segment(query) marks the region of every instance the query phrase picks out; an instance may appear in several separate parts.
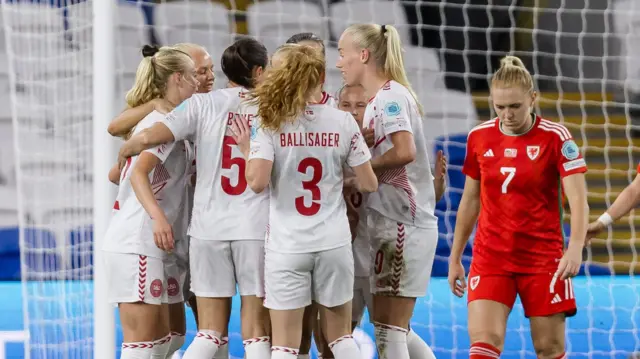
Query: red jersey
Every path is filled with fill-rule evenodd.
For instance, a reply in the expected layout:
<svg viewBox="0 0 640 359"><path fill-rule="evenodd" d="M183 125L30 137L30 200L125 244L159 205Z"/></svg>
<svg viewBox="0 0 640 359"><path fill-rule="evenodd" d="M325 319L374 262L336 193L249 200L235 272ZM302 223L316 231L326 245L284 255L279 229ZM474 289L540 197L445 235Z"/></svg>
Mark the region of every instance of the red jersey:
<svg viewBox="0 0 640 359"><path fill-rule="evenodd" d="M467 151L463 169L464 174L480 182L480 196L481 206L473 248L473 259L474 265L518 273L529 273L555 271L564 249L564 236L562 228L563 196L561 179L567 176L587 171L586 163L567 128L559 124L535 116L535 123L529 131L520 135L507 135L500 130L498 118L482 123L471 130L468 136Z"/></svg>

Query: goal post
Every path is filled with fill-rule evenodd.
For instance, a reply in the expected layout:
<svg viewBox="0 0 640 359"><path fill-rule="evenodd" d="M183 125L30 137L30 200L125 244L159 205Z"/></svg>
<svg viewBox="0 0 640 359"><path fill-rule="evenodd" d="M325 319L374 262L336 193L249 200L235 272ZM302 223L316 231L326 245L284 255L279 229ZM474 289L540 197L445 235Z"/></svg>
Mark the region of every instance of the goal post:
<svg viewBox="0 0 640 359"><path fill-rule="evenodd" d="M107 128L115 113L116 99L115 75L116 71L115 60L116 49L115 34L115 1L105 0L89 0L93 2L92 11L93 37L93 61L92 65L94 78L93 85L93 183L94 203L93 232L94 244L93 261L94 265L93 278L93 294L94 316L93 321L94 359L114 359L116 354L115 306L108 302L107 281L107 275L101 249L105 240L104 236L112 213L112 206L115 196L115 187L108 181L109 165L115 162L117 151L112 138L107 132Z"/></svg>

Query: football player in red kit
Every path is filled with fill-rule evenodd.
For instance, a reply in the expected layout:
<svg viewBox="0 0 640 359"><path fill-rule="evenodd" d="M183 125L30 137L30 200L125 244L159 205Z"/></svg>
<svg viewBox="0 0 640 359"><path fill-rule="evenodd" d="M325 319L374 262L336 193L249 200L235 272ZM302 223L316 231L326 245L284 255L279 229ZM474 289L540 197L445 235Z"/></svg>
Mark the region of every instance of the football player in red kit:
<svg viewBox="0 0 640 359"><path fill-rule="evenodd" d="M518 294L521 299L526 317L530 319L532 341L538 358L552 359L565 357L565 318L576 314L576 305L571 278L577 274L580 268L588 220L588 209L585 180L586 164L569 131L563 126L544 119L530 112L536 97L531 76L518 57L506 56L492 79L491 90L493 105L498 117L477 126L469 132L466 156L463 171L466 176L465 186L458 212L448 276L452 292L461 298L466 290L465 271L461 262L462 253L477 220L478 224L473 247L473 255L468 281L468 328L471 344L470 359L498 358L503 348L507 319ZM567 197L571 211L571 237L565 251L562 224L563 193Z"/></svg>

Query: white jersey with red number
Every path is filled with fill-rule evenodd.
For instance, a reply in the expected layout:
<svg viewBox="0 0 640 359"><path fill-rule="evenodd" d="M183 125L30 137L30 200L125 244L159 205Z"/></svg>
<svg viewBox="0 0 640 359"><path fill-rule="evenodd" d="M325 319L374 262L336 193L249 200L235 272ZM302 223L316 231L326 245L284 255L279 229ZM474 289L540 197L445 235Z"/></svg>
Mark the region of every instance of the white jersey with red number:
<svg viewBox="0 0 640 359"><path fill-rule="evenodd" d="M350 195L349 198L352 206L358 210L359 219L356 231L356 237L353 243L354 268L354 273L356 277L368 277L370 269L370 247L367 222L367 213L366 202L369 194L356 192Z"/></svg>
<svg viewBox="0 0 640 359"><path fill-rule="evenodd" d="M153 222L137 198L130 181L132 170L138 159L138 155L128 159L125 166L121 172L120 182L111 220L105 235L106 240L102 250L111 252L137 254L160 258L164 258L164 252L155 246L152 226ZM181 219L182 209L185 201L188 164L184 141L179 141L172 143L166 144L144 151L154 155L160 159L162 163L157 165L148 176L156 199L164 212L169 222L173 225ZM162 121L164 115L155 111L145 117L136 127L134 134L152 126L156 122Z"/></svg>
<svg viewBox="0 0 640 359"><path fill-rule="evenodd" d="M246 90L240 87L217 90L206 94L195 94L167 115L163 122L172 132L176 140L187 139L195 143L197 176L192 215L189 231L189 236L202 240L249 240L264 239L268 221L269 199L269 191L257 195L249 188L244 174L246 162L231 133L230 125L233 118L240 116L238 112L241 103L245 98ZM242 113L243 118L250 123L255 115L248 113Z"/></svg>
<svg viewBox="0 0 640 359"><path fill-rule="evenodd" d="M273 161L271 181L271 194L267 248L274 251L285 253L308 253L336 248L350 243L351 235L342 192L343 186L343 168L345 164L351 167L359 166L370 159L370 155L357 124L351 115L326 105L317 104L306 107L305 114L294 123L287 124L278 132L266 130L258 125L252 132L251 149L249 159L262 159Z"/></svg>
<svg viewBox="0 0 640 359"><path fill-rule="evenodd" d="M367 204L368 208L376 211L382 215L395 221L423 228L437 228L437 218L435 214L435 194L432 175L427 146L423 130L423 121L419 111L417 103L407 88L394 81L388 81L369 102L364 115L364 125L374 129L375 137L375 143L371 150L372 157L377 158L394 147L390 137L394 132L407 131L413 134L416 150L416 157L414 161L401 168L385 172L379 176L379 190L370 195Z"/></svg>

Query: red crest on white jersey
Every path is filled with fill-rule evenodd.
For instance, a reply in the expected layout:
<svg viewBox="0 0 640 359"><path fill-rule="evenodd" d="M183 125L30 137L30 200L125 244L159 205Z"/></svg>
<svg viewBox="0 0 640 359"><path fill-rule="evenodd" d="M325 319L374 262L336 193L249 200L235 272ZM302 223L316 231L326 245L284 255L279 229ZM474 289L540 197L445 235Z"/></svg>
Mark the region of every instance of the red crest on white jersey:
<svg viewBox="0 0 640 359"><path fill-rule="evenodd" d="M540 146L527 146L527 153L528 157L532 160L535 160L538 156L540 152Z"/></svg>

